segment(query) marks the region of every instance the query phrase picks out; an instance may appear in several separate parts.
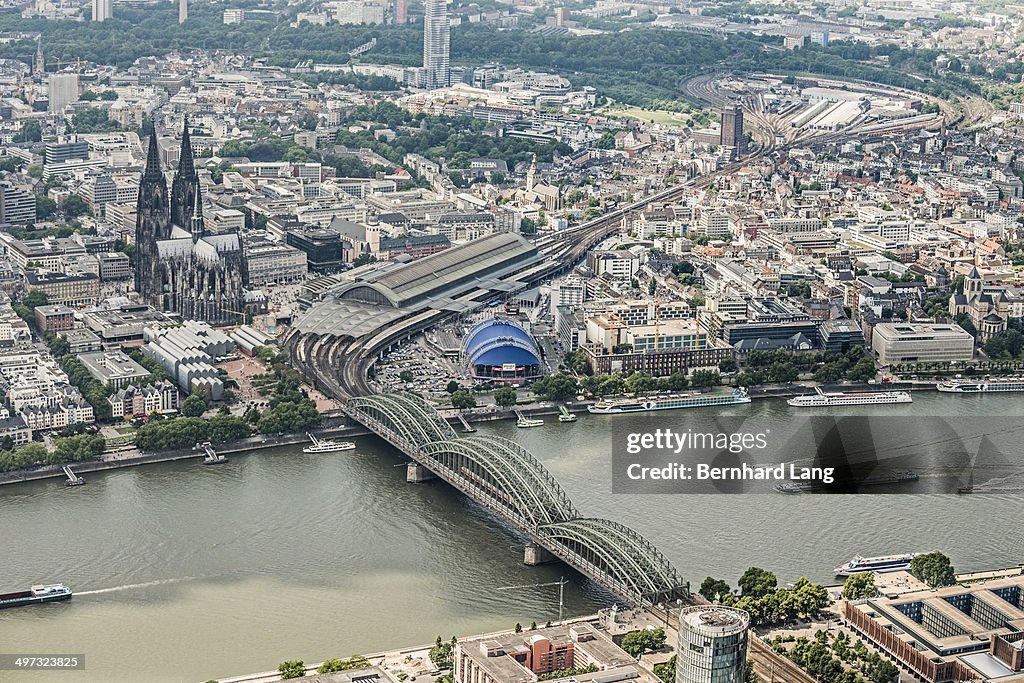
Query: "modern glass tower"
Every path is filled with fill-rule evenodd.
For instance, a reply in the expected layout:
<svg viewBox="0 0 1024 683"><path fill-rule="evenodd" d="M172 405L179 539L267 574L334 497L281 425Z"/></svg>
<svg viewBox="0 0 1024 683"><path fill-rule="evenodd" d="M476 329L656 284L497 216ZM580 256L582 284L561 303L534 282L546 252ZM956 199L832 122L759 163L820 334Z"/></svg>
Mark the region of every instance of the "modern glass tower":
<svg viewBox="0 0 1024 683"><path fill-rule="evenodd" d="M423 63L424 75L423 87L430 89L447 87L449 82L450 21L447 12L447 0L425 0Z"/></svg>
<svg viewBox="0 0 1024 683"><path fill-rule="evenodd" d="M749 616L745 611L714 605L704 605L682 609L680 616L679 641L678 645L676 683L743 683L747 648Z"/></svg>

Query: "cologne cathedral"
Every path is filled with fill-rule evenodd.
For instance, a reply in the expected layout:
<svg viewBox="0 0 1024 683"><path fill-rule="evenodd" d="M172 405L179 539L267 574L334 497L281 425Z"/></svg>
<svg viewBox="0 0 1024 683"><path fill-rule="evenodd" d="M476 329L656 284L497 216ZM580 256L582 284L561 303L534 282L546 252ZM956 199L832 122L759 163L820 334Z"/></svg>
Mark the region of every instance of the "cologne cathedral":
<svg viewBox="0 0 1024 683"><path fill-rule="evenodd" d="M243 317L247 271L240 238L237 232L210 234L206 232L202 211L202 198L186 121L177 171L169 195L161 167L155 132L150 137L146 166L140 182L137 207L135 288L144 302L159 310L178 314L184 319L200 320L215 325L235 324Z"/></svg>

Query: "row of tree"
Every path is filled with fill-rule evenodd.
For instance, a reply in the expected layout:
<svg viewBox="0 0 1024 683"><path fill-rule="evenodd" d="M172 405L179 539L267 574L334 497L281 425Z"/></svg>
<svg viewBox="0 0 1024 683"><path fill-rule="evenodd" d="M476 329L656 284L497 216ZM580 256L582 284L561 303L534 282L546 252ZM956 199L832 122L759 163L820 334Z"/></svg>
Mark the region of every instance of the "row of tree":
<svg viewBox="0 0 1024 683"><path fill-rule="evenodd" d="M813 616L829 604L828 591L822 586L811 582L805 577L800 577L791 588L780 588L774 573L761 568L751 567L740 577L738 584L739 594L734 593L726 581L709 576L702 583L698 592L709 601L744 610L748 612L754 625L769 625L781 623L802 616Z"/></svg>
<svg viewBox="0 0 1024 683"><path fill-rule="evenodd" d="M136 434L135 443L139 450L149 452L184 449L192 447L197 443L209 441L215 445L236 441L251 435L251 427L243 418L228 415L217 415L207 419L196 417L182 417L164 420L153 420L139 428Z"/></svg>
<svg viewBox="0 0 1024 683"><path fill-rule="evenodd" d="M41 444L33 443L17 448L8 443L0 452L0 473L30 468L40 465L59 465L91 459L102 455L106 446L104 436L97 434L82 434L56 439L54 449L49 451Z"/></svg>
<svg viewBox="0 0 1024 683"><path fill-rule="evenodd" d="M899 669L876 652L870 651L860 638L853 644L848 633L840 631L833 636L829 631L817 630L813 639L802 636L776 636L770 643L775 652L792 660L802 669L822 683L894 683L899 680Z"/></svg>
<svg viewBox="0 0 1024 683"><path fill-rule="evenodd" d="M661 391L679 391L689 387L698 388L707 388L720 385L722 380L719 371L703 369L693 371L689 377L680 372L658 378L642 372L601 374L586 376L580 379L566 373L558 373L541 378L531 386L531 390L543 400L558 401L569 400L582 392L596 397L620 395L626 393L646 394Z"/></svg>

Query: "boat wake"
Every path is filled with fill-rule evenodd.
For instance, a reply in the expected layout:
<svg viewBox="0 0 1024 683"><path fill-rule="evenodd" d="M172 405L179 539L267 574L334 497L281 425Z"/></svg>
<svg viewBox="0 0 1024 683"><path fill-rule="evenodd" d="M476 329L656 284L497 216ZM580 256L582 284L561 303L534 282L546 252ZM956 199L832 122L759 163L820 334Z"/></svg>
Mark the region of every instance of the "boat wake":
<svg viewBox="0 0 1024 683"><path fill-rule="evenodd" d="M129 584L101 589L84 591L77 591L74 593L75 597L102 594L157 586L195 580L196 577L184 577L182 578L173 578L133 584Z"/></svg>

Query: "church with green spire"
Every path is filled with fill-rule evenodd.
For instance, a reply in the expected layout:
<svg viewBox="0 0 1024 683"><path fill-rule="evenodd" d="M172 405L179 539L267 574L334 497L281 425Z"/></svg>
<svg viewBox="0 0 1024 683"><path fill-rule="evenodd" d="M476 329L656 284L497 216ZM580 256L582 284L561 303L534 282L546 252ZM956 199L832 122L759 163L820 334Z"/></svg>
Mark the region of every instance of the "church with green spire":
<svg viewBox="0 0 1024 683"><path fill-rule="evenodd" d="M207 233L203 216L201 187L196 169L186 119L178 165L169 194L162 170L155 130L150 136L146 167L141 177L137 204L135 288L144 302L161 311L178 314L184 319L200 320L215 325L238 324L243 316L248 280L242 242L237 232Z"/></svg>

